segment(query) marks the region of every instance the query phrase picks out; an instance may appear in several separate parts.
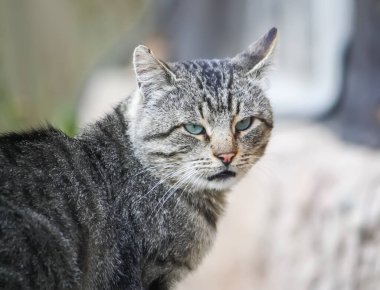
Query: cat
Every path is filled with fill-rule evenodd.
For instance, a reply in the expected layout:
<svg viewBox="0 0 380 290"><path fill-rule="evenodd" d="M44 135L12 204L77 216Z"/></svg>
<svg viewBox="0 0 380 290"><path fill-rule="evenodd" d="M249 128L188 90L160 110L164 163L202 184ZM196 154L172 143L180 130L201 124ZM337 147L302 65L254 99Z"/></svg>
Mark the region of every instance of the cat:
<svg viewBox="0 0 380 290"><path fill-rule="evenodd" d="M133 63L137 80L137 90L104 118L87 127L74 139L51 127L20 133L8 133L0 137L0 289L101 289L158 290L170 289L188 273L195 269L212 245L216 232L218 220L225 207L227 190L240 179L264 153L273 127L272 109L260 83L270 62L277 38L277 29L273 28L245 50L233 58L165 63L154 56L150 49L140 45L134 50Z"/></svg>

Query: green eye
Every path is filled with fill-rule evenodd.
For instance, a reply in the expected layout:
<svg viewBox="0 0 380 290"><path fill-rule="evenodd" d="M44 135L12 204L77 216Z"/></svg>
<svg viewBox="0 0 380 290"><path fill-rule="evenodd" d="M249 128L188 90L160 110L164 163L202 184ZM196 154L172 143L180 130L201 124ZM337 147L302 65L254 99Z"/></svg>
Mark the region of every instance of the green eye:
<svg viewBox="0 0 380 290"><path fill-rule="evenodd" d="M248 117L246 118L245 118L238 122L237 123L235 127L237 131L242 131L246 130L251 126L253 118L252 117Z"/></svg>
<svg viewBox="0 0 380 290"><path fill-rule="evenodd" d="M203 134L205 131L204 127L200 125L194 124L185 124L184 127L189 133L196 135Z"/></svg>

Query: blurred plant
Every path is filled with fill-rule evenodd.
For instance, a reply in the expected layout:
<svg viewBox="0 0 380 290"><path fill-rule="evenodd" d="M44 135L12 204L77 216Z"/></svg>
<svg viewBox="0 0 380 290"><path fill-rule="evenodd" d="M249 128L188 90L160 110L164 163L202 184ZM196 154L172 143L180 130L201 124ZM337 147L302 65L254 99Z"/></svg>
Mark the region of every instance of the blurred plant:
<svg viewBox="0 0 380 290"><path fill-rule="evenodd" d="M71 135L75 132L75 100L87 75L99 60L130 28L143 11L146 1L130 0L116 0L111 2L100 0L87 1L83 0L60 1L38 0L31 1L8 0L0 2L0 131L6 131L38 126L43 121L47 120Z"/></svg>

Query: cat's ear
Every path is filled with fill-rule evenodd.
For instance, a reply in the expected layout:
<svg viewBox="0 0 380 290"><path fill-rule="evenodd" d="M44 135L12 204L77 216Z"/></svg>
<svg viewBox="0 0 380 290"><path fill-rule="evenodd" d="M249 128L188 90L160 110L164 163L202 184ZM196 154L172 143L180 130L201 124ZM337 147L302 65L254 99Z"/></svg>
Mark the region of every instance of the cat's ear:
<svg viewBox="0 0 380 290"><path fill-rule="evenodd" d="M277 36L277 28L272 28L265 34L252 44L244 51L235 56L232 61L236 66L241 71L246 75L252 75L256 77L260 77L270 63L273 52L276 44Z"/></svg>
<svg viewBox="0 0 380 290"><path fill-rule="evenodd" d="M137 81L139 87L145 98L146 97L150 97L153 95L160 95L173 89L176 78L175 74L171 71L167 64L160 60L155 57L150 49L142 45L140 45L135 48L133 58L133 63Z"/></svg>

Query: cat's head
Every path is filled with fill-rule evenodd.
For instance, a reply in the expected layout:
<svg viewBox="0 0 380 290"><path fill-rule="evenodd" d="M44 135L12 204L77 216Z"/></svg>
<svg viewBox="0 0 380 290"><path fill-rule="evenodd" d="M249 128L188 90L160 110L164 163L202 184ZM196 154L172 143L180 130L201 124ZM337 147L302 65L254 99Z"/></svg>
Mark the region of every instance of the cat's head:
<svg viewBox="0 0 380 290"><path fill-rule="evenodd" d="M209 60L198 60L170 63L166 63L156 58L146 46L139 46L135 49L133 61L139 88L129 101L128 116L130 122L130 134L137 156L157 178L176 184L173 186L193 190L225 190L237 181L263 154L269 139L273 123L271 106L261 86L261 81L268 65L276 42L277 30L273 28L241 53L232 58Z"/></svg>

